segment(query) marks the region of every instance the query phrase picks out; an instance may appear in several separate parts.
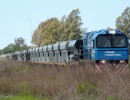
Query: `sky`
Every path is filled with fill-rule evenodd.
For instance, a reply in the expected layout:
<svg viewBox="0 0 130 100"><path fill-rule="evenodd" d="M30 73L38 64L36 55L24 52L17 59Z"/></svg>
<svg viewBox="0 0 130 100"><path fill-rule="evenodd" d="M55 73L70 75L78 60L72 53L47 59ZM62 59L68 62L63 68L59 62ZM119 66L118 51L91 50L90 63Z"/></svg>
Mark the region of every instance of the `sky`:
<svg viewBox="0 0 130 100"><path fill-rule="evenodd" d="M21 37L25 39L25 43L28 45L32 45L31 43L31 39L34 31L40 23L45 21L50 18L55 17L56 17L61 20L62 16L67 15L74 9L79 9L81 18L83 23L82 28L86 28L88 32L89 31L92 31L97 30L104 29L108 27L115 28L115 22L117 17L121 15L125 8L129 6L130 8L130 1L128 0L0 0L0 49L2 49L8 45L8 44L13 43L15 39Z"/></svg>

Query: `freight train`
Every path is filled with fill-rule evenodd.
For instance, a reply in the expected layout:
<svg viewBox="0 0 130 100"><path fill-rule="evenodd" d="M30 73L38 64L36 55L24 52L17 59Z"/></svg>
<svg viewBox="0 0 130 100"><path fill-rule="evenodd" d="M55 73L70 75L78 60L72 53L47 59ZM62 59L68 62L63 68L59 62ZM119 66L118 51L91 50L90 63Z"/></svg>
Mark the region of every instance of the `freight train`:
<svg viewBox="0 0 130 100"><path fill-rule="evenodd" d="M58 42L54 44L47 45L40 47L28 49L29 50L19 51L17 52L4 55L5 58L21 61L27 62L26 61L30 62L41 63L45 62L58 63L70 63L75 62L82 59L83 60L90 60L96 62L97 64L102 63L110 62L111 63L128 63L128 38L125 34L120 31L115 29L111 30L107 29L101 29L103 30L89 32L84 34L82 39L80 40L71 40L63 42Z"/></svg>

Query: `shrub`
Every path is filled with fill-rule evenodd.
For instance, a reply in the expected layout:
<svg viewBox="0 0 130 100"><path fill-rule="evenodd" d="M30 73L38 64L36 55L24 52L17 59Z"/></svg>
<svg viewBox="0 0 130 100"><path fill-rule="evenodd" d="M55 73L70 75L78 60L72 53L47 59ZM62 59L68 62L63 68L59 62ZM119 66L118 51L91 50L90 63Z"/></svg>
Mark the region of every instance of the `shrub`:
<svg viewBox="0 0 130 100"><path fill-rule="evenodd" d="M82 94L86 94L87 92L88 95L93 94L97 95L97 91L95 86L92 84L88 82L82 82L84 83L80 83L77 85L77 89L78 93Z"/></svg>

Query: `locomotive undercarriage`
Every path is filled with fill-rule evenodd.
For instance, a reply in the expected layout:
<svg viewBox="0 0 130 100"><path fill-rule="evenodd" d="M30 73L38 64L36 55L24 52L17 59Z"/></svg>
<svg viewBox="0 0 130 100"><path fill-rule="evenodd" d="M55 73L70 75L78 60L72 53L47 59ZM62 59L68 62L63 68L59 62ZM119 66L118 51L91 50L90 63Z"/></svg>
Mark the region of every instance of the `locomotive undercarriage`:
<svg viewBox="0 0 130 100"><path fill-rule="evenodd" d="M110 72L108 73L113 72L120 74L126 74L128 72L129 68L128 60L99 60L95 61L95 68L96 72L100 73L107 72L107 73Z"/></svg>

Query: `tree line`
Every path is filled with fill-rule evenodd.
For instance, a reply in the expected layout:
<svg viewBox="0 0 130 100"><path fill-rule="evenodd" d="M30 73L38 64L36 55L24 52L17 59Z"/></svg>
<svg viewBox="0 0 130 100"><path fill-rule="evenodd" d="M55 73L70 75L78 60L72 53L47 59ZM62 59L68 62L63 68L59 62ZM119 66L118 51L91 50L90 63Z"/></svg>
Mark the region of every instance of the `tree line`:
<svg viewBox="0 0 130 100"><path fill-rule="evenodd" d="M82 34L86 31L85 30L81 28L81 27L83 23L81 19L80 13L79 9L73 9L68 16L64 15L61 19L59 19L55 17L48 19L45 21L40 23L37 28L33 33L32 40L32 44L33 44L38 47L41 46L51 44L58 42L66 41L69 40L80 39L82 38ZM116 28L120 30L126 34L126 35L130 37L130 7L127 7L116 20L115 23L116 24ZM5 53L11 53L17 51L23 50L28 48L30 47L25 44L25 40L24 39L20 37L15 39L14 43L9 44L8 46L1 50L0 51L0 52Z"/></svg>
<svg viewBox="0 0 130 100"><path fill-rule="evenodd" d="M58 41L64 41L76 39L81 39L81 34L85 32L81 29L81 25L84 23L81 21L81 17L79 16L80 12L79 9L74 9L76 10L72 10L72 11L67 17L66 15L61 18L60 20L56 18L51 18L45 21L40 23L37 28L34 32L32 38L32 43L37 46L39 46L51 44L56 43ZM122 13L119 17L118 16L115 22L116 24L116 29L118 29L125 33L128 37L130 33L130 7L127 7Z"/></svg>
<svg viewBox="0 0 130 100"><path fill-rule="evenodd" d="M14 41L14 43L8 44L4 49L0 50L1 55L2 54L11 53L18 51L24 50L30 48L30 47L26 45L25 41L26 40L21 37L18 38L17 37Z"/></svg>

